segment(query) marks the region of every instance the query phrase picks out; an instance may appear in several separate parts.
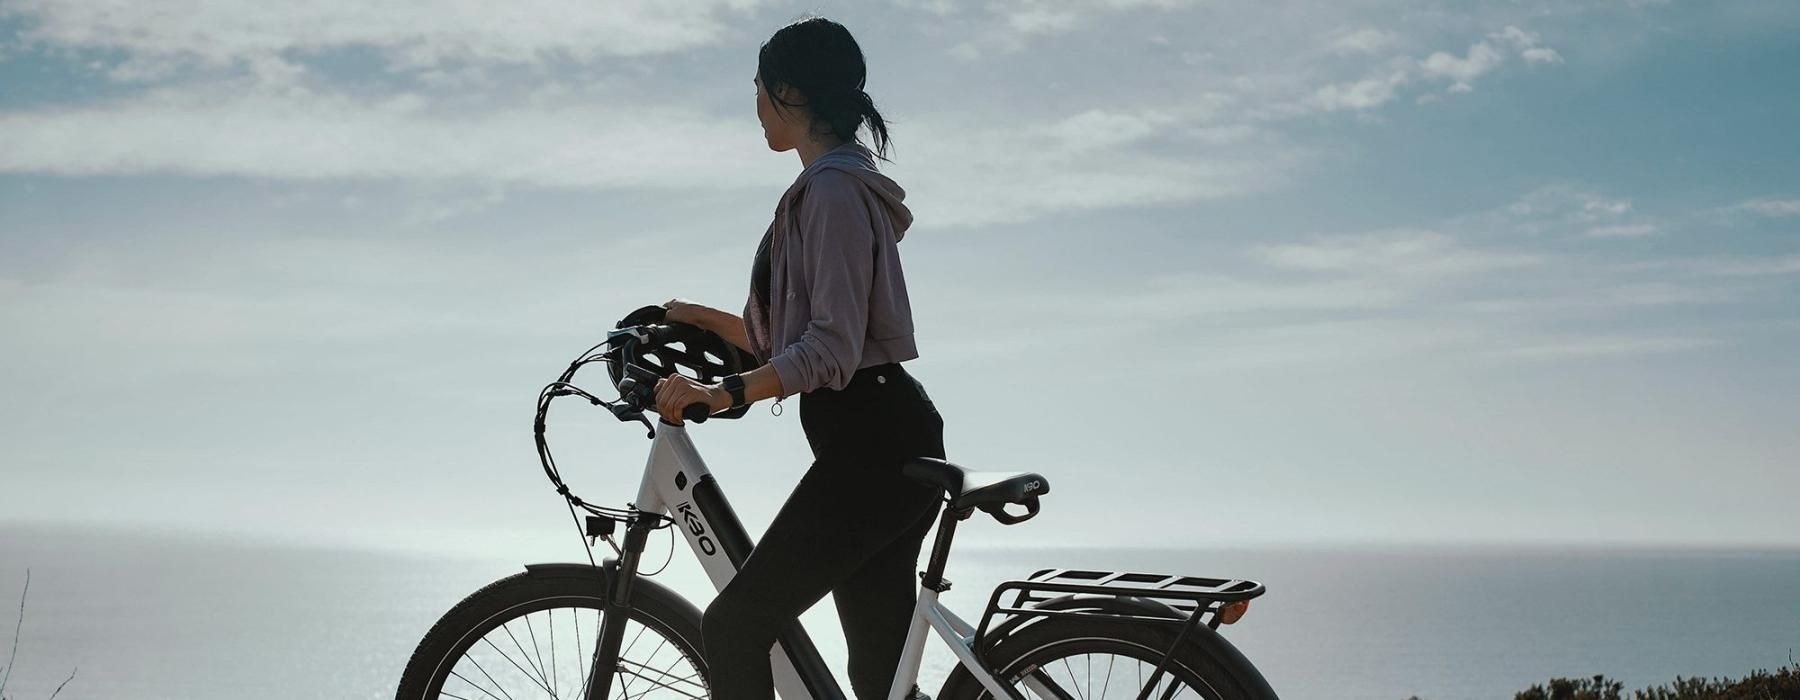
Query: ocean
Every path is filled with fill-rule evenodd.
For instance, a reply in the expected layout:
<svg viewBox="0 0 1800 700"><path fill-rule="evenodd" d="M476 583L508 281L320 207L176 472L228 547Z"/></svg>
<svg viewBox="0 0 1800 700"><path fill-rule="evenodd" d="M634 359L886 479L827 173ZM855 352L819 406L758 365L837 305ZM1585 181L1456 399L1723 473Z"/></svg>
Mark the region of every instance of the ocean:
<svg viewBox="0 0 1800 700"><path fill-rule="evenodd" d="M951 560L947 605L974 620L994 583L1045 567L1096 568L1258 579L1270 590L1237 625L1222 628L1286 698L1457 699L1502 698L1551 678L1606 674L1634 689L1684 676L1734 676L1786 664L1800 643L1800 551L1483 547L1379 547L1204 550L1062 549L996 550L961 546ZM518 571L524 562L492 557L425 556L171 535L0 526L0 652L8 647L27 566L32 584L7 699L41 700L74 671L59 699L173 700L389 698L413 646L440 614L479 585ZM827 603L802 618L841 677L843 645ZM704 607L705 585L680 558L662 578ZM949 666L947 652L932 646L920 684L934 694Z"/></svg>

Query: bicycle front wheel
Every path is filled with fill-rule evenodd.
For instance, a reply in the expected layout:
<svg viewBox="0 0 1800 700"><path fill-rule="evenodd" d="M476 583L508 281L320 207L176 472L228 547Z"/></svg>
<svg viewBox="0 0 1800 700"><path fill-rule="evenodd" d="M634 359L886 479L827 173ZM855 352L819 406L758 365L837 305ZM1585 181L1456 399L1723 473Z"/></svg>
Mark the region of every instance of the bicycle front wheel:
<svg viewBox="0 0 1800 700"><path fill-rule="evenodd" d="M540 566L495 582L466 597L439 620L418 645L398 685L397 700L562 700L586 697L608 581L604 570L578 565ZM631 611L611 683L611 700L698 700L709 696L697 609L667 589L641 578L634 582Z"/></svg>
<svg viewBox="0 0 1800 700"><path fill-rule="evenodd" d="M1174 633L1165 628L1094 618L1057 618L1028 624L994 646L985 658L1000 680L1016 689L1027 700L1135 700L1174 641ZM1254 679L1241 678L1191 642L1178 649L1149 694L1150 700L1248 700L1274 697L1258 674ZM940 690L938 700L993 700L993 696L964 666L955 667Z"/></svg>

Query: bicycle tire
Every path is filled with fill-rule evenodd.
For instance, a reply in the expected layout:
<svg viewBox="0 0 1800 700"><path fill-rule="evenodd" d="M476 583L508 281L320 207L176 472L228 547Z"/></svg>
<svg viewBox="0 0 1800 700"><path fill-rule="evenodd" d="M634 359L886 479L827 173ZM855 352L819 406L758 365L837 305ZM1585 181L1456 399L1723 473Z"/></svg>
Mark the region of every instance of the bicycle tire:
<svg viewBox="0 0 1800 700"><path fill-rule="evenodd" d="M575 622L574 638L593 642L609 581L607 571L592 566L570 565L540 565L491 583L464 598L441 617L416 646L397 687L396 700L435 700L441 697L506 697L523 700L520 694L507 692L496 694L483 687L483 694L452 695L443 690L448 680L459 677L472 686L480 685L455 674L466 654L495 630L506 629L524 640L525 631L507 623L546 610L553 625L557 609L570 608L569 619ZM665 587L641 577L633 582L630 620L644 629L636 634L653 631L667 641L696 672L699 686L708 688L700 630L701 616L692 604ZM531 668L547 680L563 676L554 645L547 666L541 657L542 648L536 638L542 627L529 628L532 646L540 655L535 666L521 645L520 656L528 658L519 670L529 681ZM579 689L556 684L555 690L528 697L581 697ZM593 628L580 629L581 610L593 611ZM575 655L578 670L584 651L577 641ZM615 679L613 696L618 696L623 685ZM490 677L496 686L507 689ZM652 657L661 653L661 645Z"/></svg>
<svg viewBox="0 0 1800 700"><path fill-rule="evenodd" d="M1175 630L1131 622L1110 621L1100 617L1084 618L1048 618L1023 626L993 646L984 659L1003 681L1014 686L1028 700L1041 698L1023 685L1024 675L1061 661L1072 676L1077 674L1067 663L1070 658L1100 654L1131 657L1139 661L1140 682L1111 684L1113 665L1107 665L1107 683L1101 686L1100 697L1096 697L1091 688L1068 695L1083 700L1135 700L1139 689L1174 642ZM1171 678L1186 685L1186 692L1178 692L1172 700L1260 700L1274 695L1256 689L1268 687L1260 678L1242 679L1196 644L1186 643L1174 653L1158 685L1159 690L1172 684ZM947 677L937 696L938 700L994 700L990 692L964 667L958 664ZM1108 688L1119 688L1122 692L1106 696ZM1160 690L1151 694L1152 700L1163 697ZM1055 680L1056 669L1046 672Z"/></svg>

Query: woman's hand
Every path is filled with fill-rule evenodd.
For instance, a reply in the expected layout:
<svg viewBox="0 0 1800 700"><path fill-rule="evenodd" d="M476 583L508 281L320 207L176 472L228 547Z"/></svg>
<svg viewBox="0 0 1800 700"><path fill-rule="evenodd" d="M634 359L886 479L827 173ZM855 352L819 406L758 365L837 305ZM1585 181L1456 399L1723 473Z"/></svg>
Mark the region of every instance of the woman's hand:
<svg viewBox="0 0 1800 700"><path fill-rule="evenodd" d="M708 406L710 414L729 408L731 403L731 395L719 384L702 384L684 375L673 374L659 380L655 386L656 412L666 421L676 425L683 425L682 411L687 405L702 401Z"/></svg>
<svg viewBox="0 0 1800 700"><path fill-rule="evenodd" d="M699 327L706 330L717 332L709 324L715 313L715 309L678 298L670 300L663 305L666 310L664 322L678 322Z"/></svg>

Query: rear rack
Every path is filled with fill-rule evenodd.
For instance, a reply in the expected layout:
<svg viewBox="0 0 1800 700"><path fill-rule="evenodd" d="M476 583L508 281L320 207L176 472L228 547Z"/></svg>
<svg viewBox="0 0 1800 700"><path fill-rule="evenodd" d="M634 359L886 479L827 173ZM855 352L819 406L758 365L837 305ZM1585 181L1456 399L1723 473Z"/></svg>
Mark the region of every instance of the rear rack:
<svg viewBox="0 0 1800 700"><path fill-rule="evenodd" d="M1102 617L1115 621L1126 620L1151 624L1186 627L1199 619L1215 630L1221 622L1218 616L1221 606L1261 596L1267 589L1256 581L1192 576L1068 569L1041 569L1026 579L1001 582L994 590L972 642L979 649L996 618L1003 615L1008 622L1036 617ZM1134 606L1137 612L1123 610L1118 606L1100 609L1078 606L1072 609L1044 609L1035 606L1069 594L1141 599L1152 604ZM1008 592L1015 592L1010 605L1002 605L1002 598Z"/></svg>

